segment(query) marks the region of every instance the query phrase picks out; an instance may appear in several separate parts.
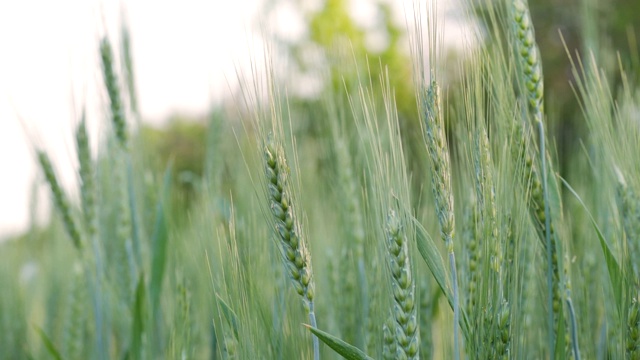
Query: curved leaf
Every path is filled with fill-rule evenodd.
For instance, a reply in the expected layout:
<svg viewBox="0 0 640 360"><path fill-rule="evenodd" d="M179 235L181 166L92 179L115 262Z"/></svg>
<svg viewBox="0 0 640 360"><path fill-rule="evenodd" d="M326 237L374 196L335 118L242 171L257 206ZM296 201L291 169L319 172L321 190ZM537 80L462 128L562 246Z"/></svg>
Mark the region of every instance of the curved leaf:
<svg viewBox="0 0 640 360"><path fill-rule="evenodd" d="M568 190L572 193L585 210L589 217L598 237L604 256L608 271L616 302L616 307L620 315L622 312L623 296L622 292L623 290L623 286L626 282L622 271L602 232L598 226L594 218L580 197L576 192L561 176L560 179Z"/></svg>
<svg viewBox="0 0 640 360"><path fill-rule="evenodd" d="M447 277L444 262L437 247L426 230L415 217L411 217L416 229L416 240L418 251L426 263L439 286L447 298L449 304L452 310L453 308L453 294L451 289L447 282ZM467 316L464 309L460 308L462 321L461 326L466 339L468 339L469 331L469 325Z"/></svg>
<svg viewBox="0 0 640 360"><path fill-rule="evenodd" d="M348 360L373 360L372 358L366 355L363 351L352 345L336 337L318 329L306 324L302 324L305 326L324 343L344 358Z"/></svg>

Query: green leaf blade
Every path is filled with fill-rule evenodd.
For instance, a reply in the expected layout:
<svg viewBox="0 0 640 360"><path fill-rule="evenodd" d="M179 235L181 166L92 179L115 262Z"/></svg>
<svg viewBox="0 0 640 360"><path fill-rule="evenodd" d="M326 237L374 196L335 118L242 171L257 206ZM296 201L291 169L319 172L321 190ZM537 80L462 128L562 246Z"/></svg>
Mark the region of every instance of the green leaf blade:
<svg viewBox="0 0 640 360"><path fill-rule="evenodd" d="M334 336L323 331L306 324L305 325L308 329L324 343L345 359L350 360L374 360L361 350L354 346Z"/></svg>

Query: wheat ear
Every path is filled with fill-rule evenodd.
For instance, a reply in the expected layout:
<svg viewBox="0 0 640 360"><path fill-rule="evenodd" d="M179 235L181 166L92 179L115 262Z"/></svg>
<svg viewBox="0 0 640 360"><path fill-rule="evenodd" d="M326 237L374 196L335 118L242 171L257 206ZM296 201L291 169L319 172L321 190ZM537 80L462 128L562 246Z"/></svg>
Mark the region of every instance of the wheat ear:
<svg viewBox="0 0 640 360"><path fill-rule="evenodd" d="M555 229L550 219L545 210L548 206L544 192L544 188L538 168L529 154L529 148L526 141L527 135L522 124L517 123L519 135L518 158L522 160L526 176L526 182L528 199L530 214L537 232L547 253L548 268L548 275L551 275L550 290L548 302L550 317L548 320L553 322L548 325L554 340L549 339L554 345L559 317L560 309L562 305L562 295L560 285L560 271L558 257L557 245L554 239L556 238ZM547 241L547 235L549 238L551 241Z"/></svg>
<svg viewBox="0 0 640 360"><path fill-rule="evenodd" d="M557 264L557 251L553 254L556 248L555 239L552 235L551 218L549 203L545 142L543 95L544 88L541 61L528 6L525 0L514 0L511 9L516 31L516 43L529 105L533 115L534 122L537 128L539 137L539 151L541 168L542 202L537 203L542 206L544 216L540 216L540 211L536 212L537 218L543 223L544 229L547 264L548 307L554 311L549 311L548 326L550 354L552 358L555 345L557 315L562 304L559 295L559 270ZM555 276L558 280L554 281Z"/></svg>
<svg viewBox="0 0 640 360"><path fill-rule="evenodd" d="M453 240L455 233L454 210L454 201L451 183L451 168L447 143L444 130L444 121L440 101L439 87L436 81L432 81L424 97L423 111L425 111L424 136L428 152L431 160L432 180L432 188L436 204L436 211L440 227L441 236L445 243L449 259L453 290L454 324L454 358L459 360L459 337L458 329L460 318L458 287Z"/></svg>
<svg viewBox="0 0 640 360"><path fill-rule="evenodd" d="M386 233L387 239L387 255L391 276L391 284L393 296L393 307L392 312L395 322L396 350L398 359L419 359L419 332L415 296L415 284L412 276L408 244L401 220L395 210L390 210L387 219Z"/></svg>
<svg viewBox="0 0 640 360"><path fill-rule="evenodd" d="M293 207L291 190L288 183L289 172L283 148L273 140L273 136L268 136L263 149L267 187L267 194L270 208L274 219L275 229L279 239L280 248L286 268L296 291L302 298L304 307L309 316L311 326L317 327L314 310L314 285L311 267L311 259L304 239L300 230L300 224ZM313 336L314 359L319 360L319 345L317 337Z"/></svg>
<svg viewBox="0 0 640 360"><path fill-rule="evenodd" d="M383 360L395 360L397 357L397 348L398 346L396 338L394 335L395 323L393 316L391 315L383 325Z"/></svg>
<svg viewBox="0 0 640 360"><path fill-rule="evenodd" d="M114 66L114 57L112 47L110 41L106 37L102 39L100 46L100 53L101 57L103 74L106 87L110 102L110 108L114 127L119 145L126 149L127 145L127 137L126 122L118 78Z"/></svg>
<svg viewBox="0 0 640 360"><path fill-rule="evenodd" d="M69 235L74 246L79 251L81 251L83 246L81 233L75 219L72 214L68 200L58 181L50 159L47 154L42 151L38 150L37 155L41 168L50 187L54 202L55 205L62 217L63 223L66 230Z"/></svg>

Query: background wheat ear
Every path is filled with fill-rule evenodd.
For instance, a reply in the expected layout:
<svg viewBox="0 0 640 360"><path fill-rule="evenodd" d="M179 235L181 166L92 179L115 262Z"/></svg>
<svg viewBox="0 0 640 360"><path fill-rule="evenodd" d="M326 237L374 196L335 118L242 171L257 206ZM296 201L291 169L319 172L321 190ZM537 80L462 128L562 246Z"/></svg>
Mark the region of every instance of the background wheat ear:
<svg viewBox="0 0 640 360"><path fill-rule="evenodd" d="M74 246L78 251L82 250L83 244L82 235L81 231L73 214L68 198L59 183L49 156L44 151L38 150L37 155L38 161L48 183L53 197L54 203L62 218L66 230Z"/></svg>
<svg viewBox="0 0 640 360"><path fill-rule="evenodd" d="M100 52L103 74L105 85L109 99L110 109L113 127L119 144L122 148L127 148L128 144L128 134L125 115L125 111L122 100L120 84L119 79L116 72L113 48L109 39L105 37L101 40L100 47Z"/></svg>

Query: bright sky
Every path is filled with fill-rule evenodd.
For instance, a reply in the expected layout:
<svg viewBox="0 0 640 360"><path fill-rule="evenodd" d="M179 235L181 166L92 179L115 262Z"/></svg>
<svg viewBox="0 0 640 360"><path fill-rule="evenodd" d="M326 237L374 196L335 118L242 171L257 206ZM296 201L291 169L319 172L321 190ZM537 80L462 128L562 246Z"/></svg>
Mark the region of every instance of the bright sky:
<svg viewBox="0 0 640 360"><path fill-rule="evenodd" d="M0 236L23 230L27 224L30 194L34 177L38 173L33 160L31 140L25 134L22 122L39 147L43 147L52 155L62 181L68 189L75 183L72 130L78 119L82 103L86 101L94 143L103 103L102 80L97 52L98 40L106 31L117 37L120 2L76 0L22 0L18 1L3 1L0 7L0 166L3 174L0 185ZM173 112L204 113L212 100L220 100L227 88L225 74L234 74L234 59L246 57L249 42L247 32L258 0L226 1L219 0L209 1L186 0L176 1L153 1L141 0L126 2L126 13L130 23L140 108L144 118L153 121L161 120ZM40 191L40 199L48 202L48 195L45 188Z"/></svg>
<svg viewBox="0 0 640 360"><path fill-rule="evenodd" d="M34 179L38 176L32 152L34 143L51 154L62 182L69 190L75 187L74 141L72 135L83 103L87 104L89 125L95 142L104 104L100 66L97 54L99 39L106 31L114 36L118 36L121 2L104 0L22 0L0 2L0 170L0 238L23 231L27 227L30 195ZM256 26L251 23L261 0L194 0L166 1L133 0L124 2L131 31L139 105L143 120L157 122L176 112L203 114L213 101L220 101L228 92L228 78L234 78L235 64L246 62L251 51L255 51L250 30ZM281 34L294 38L301 35L304 25L291 7L284 5L273 19L267 19ZM366 23L370 0L353 0L352 5L360 23ZM47 188L39 186L39 201L48 201ZM452 7L451 0L444 0L444 11ZM401 10L403 0L389 0L397 3ZM459 32L453 19L454 35Z"/></svg>

